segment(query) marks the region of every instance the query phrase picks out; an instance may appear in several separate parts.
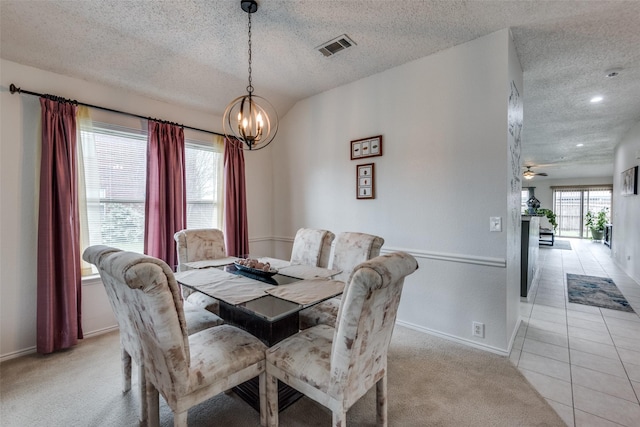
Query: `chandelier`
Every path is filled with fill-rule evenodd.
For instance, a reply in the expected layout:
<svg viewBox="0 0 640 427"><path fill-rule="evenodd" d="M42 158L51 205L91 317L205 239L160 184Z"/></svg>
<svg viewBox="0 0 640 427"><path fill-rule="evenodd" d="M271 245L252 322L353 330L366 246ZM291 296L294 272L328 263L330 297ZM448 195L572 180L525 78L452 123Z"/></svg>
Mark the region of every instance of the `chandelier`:
<svg viewBox="0 0 640 427"><path fill-rule="evenodd" d="M241 7L248 15L248 79L247 94L234 99L226 108L223 119L223 128L226 136L235 138L242 141L244 150L257 150L266 147L275 137L278 127L278 117L275 108L264 98L253 94L252 73L251 15L259 9L256 0L241 0Z"/></svg>

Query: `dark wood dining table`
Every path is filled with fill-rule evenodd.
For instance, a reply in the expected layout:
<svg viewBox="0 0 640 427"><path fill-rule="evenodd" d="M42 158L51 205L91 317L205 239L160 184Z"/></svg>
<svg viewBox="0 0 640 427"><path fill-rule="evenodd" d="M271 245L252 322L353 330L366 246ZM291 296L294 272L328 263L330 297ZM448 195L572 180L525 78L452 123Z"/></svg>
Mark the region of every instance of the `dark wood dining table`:
<svg viewBox="0 0 640 427"><path fill-rule="evenodd" d="M175 273L176 280L183 286L205 294L219 301L220 310L219 315L227 323L245 330L258 338L269 347L298 332L299 328L299 311L341 294L344 288L343 282L330 279L341 271L308 266L290 265L287 261L270 258L263 258L279 266L277 273L273 272L263 274L245 269L241 269L232 262L225 265L218 265L214 262L201 262L193 265L209 268L199 268ZM235 392L259 412L259 396L258 379L256 378L235 388ZM279 383L279 412L300 398L302 394L283 383Z"/></svg>

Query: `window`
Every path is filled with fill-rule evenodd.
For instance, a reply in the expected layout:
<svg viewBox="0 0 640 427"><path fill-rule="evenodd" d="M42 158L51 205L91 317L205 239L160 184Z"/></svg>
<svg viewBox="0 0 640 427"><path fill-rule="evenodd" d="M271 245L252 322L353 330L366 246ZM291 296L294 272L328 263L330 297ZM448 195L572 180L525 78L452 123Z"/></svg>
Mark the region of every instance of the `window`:
<svg viewBox="0 0 640 427"><path fill-rule="evenodd" d="M80 167L84 169L85 183L78 188L85 188L87 210L80 215L86 214L88 229L83 231L88 237L84 245L104 244L122 249L143 253L144 246L147 132L93 121L90 127L80 127L81 144L79 154L83 157ZM190 139L185 141L185 159L187 206L187 228L220 228L222 215L219 202L222 196L222 151L200 141Z"/></svg>
<svg viewBox="0 0 640 427"><path fill-rule="evenodd" d="M89 245L103 244L142 253L144 248L144 226L146 171L146 135L142 132L94 122L92 129L81 130L82 150L87 202L87 214Z"/></svg>
<svg viewBox="0 0 640 427"><path fill-rule="evenodd" d="M223 161L222 153L214 151L213 147L207 147L192 141L187 141L185 151L186 186L187 198L187 228L193 229L202 228L219 228L222 215L220 208L221 193L222 173L222 167L217 166Z"/></svg>
<svg viewBox="0 0 640 427"><path fill-rule="evenodd" d="M568 187L552 187L553 191L553 198L554 212L557 216L558 226L557 231L557 236L574 237L578 237L582 238L587 237L587 231L584 222L584 217L589 210L597 212L604 208L611 208L612 187L608 185L600 186Z"/></svg>
<svg viewBox="0 0 640 427"><path fill-rule="evenodd" d="M521 213L527 213L528 211L528 207L527 202L529 198L529 188L527 187L523 187L521 191Z"/></svg>

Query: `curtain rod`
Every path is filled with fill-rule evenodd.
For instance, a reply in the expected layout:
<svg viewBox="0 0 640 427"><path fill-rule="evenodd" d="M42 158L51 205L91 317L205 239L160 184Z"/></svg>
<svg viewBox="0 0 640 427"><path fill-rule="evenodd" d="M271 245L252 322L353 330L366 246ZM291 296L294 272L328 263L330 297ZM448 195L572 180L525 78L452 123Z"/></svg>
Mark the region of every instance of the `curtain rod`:
<svg viewBox="0 0 640 427"><path fill-rule="evenodd" d="M613 188L613 184L595 184L591 185L568 185L550 186L551 189L554 189L567 190L571 191L571 189L587 189L585 188L593 189L597 189L595 190L596 192L598 188L608 189L612 189Z"/></svg>
<svg viewBox="0 0 640 427"><path fill-rule="evenodd" d="M106 111L127 115L133 117L150 120L156 120L149 117L142 116L137 114L126 112L105 107L98 106L81 102L74 100L70 100L70 101L79 105L85 106ZM21 94L25 94L42 97L47 95L25 90L15 86L12 82L10 85L10 90L11 94L17 93ZM226 135L216 132L193 127L184 125L179 125L182 127L188 129L216 135L226 137ZM171 121L166 123L172 123Z"/></svg>

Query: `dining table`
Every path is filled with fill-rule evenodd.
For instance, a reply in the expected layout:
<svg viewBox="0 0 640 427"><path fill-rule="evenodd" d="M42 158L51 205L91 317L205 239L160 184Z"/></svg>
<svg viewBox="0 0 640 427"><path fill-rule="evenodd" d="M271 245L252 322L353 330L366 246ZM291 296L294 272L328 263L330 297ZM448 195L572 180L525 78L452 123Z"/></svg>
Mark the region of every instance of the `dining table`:
<svg viewBox="0 0 640 427"><path fill-rule="evenodd" d="M175 278L180 285L214 298L219 302L219 316L227 323L249 332L270 347L299 331L299 311L341 294L345 286L344 282L331 279L341 271L313 266L291 264L287 261L268 257L254 257L257 261L270 264L266 272L243 266L242 261L250 257L238 258L231 257L222 259L198 261L186 264L192 269L175 273ZM259 396L258 379L256 378L234 388L235 392L255 409L259 411ZM283 383L278 383L279 411L284 409L300 398L302 394Z"/></svg>

